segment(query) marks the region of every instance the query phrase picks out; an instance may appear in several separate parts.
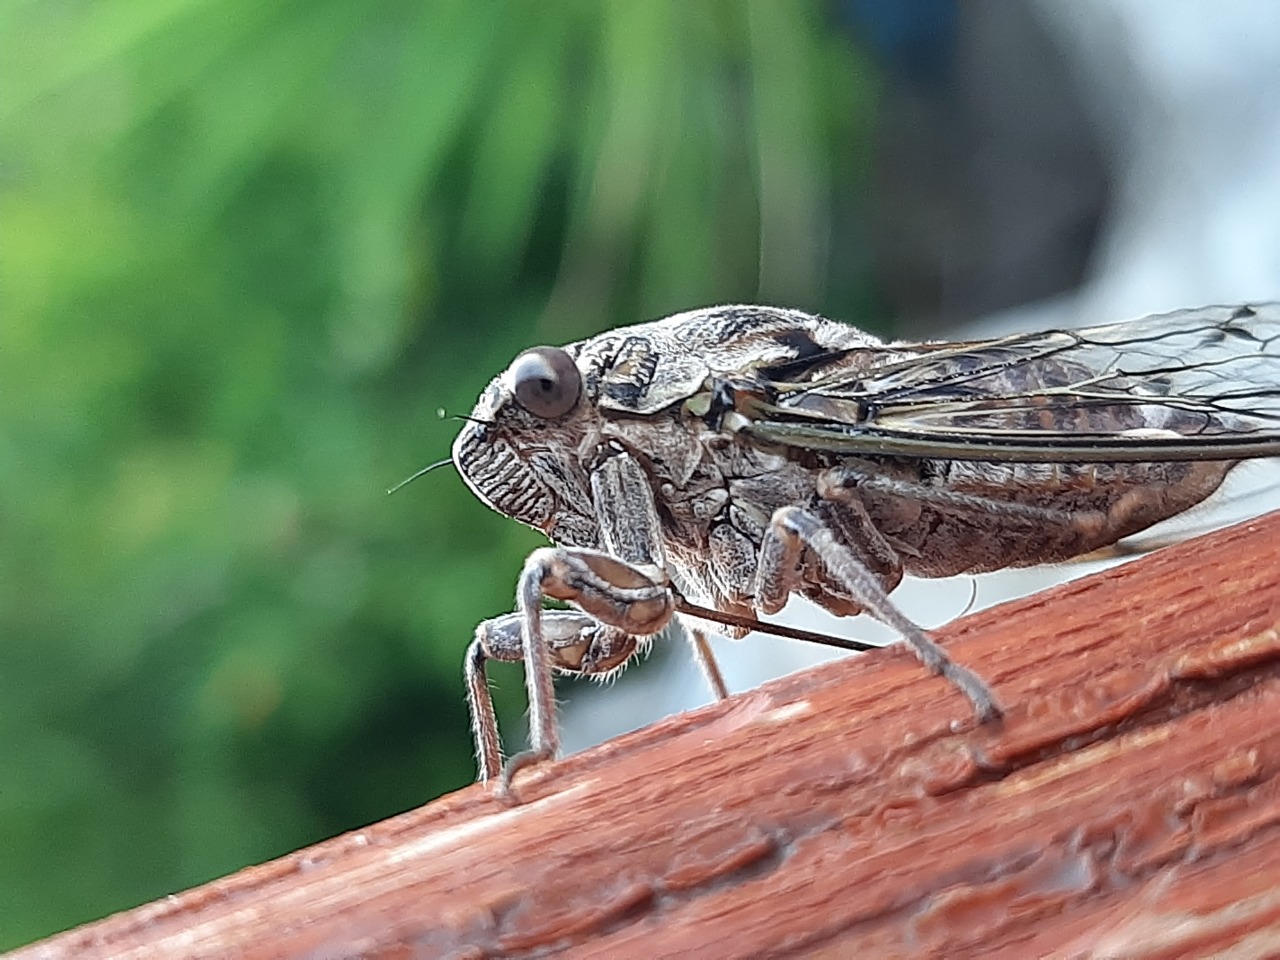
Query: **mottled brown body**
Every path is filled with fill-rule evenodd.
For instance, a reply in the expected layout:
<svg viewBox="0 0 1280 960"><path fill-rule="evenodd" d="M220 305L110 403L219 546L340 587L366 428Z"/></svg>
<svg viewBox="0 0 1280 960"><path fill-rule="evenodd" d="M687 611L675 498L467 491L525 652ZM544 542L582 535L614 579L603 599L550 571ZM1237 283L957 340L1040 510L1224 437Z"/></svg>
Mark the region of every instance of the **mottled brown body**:
<svg viewBox="0 0 1280 960"><path fill-rule="evenodd" d="M1280 310L1267 306L1209 308L1076 332L1055 332L960 344L887 344L844 324L771 307L714 307L616 331L566 347L530 350L488 386L454 448L454 463L473 490L493 508L545 532L558 549L535 552L522 574L517 613L481 625L467 665L483 776L495 776L500 755L482 665L490 658L527 660L536 757L554 754L556 735L549 676L552 668L596 675L614 669L668 622L685 600L739 621L779 610L791 593L800 593L837 615L869 612L895 627L931 669L954 680L985 720L1000 712L983 682L956 665L886 599L905 573L935 577L1065 560L1098 549L1192 507L1210 495L1242 459L1279 453L1276 337ZM541 611L543 596L568 600L583 611Z"/></svg>

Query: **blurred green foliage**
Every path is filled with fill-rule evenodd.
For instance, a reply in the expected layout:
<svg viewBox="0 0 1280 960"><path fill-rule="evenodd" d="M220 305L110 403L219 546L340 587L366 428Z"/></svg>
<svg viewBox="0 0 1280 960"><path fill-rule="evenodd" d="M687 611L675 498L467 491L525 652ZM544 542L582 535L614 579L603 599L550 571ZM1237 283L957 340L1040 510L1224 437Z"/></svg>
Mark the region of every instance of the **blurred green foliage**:
<svg viewBox="0 0 1280 960"><path fill-rule="evenodd" d="M855 318L867 298L857 239L858 203L875 83L815 2L477 2L473 0L100 0L0 1L0 854L0 948L180 889L418 804L469 782L474 772L459 668L475 622L510 608L514 574L536 535L487 511L445 470L387 499L385 487L447 450L455 428L435 411L466 412L481 388L524 345L570 339L707 302L762 299ZM499 690L511 735L523 710L518 670Z"/></svg>

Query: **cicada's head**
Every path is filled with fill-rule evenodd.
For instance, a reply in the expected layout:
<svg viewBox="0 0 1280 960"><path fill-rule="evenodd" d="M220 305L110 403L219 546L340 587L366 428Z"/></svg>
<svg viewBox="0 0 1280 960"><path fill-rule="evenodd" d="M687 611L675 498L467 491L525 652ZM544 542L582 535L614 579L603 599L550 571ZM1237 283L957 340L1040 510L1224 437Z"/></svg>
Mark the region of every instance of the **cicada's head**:
<svg viewBox="0 0 1280 960"><path fill-rule="evenodd" d="M584 376L569 351L556 347L538 347L523 352L485 390L452 447L452 460L466 483L479 498L495 510L546 533L557 544L595 547L599 538L597 524L592 512L589 481L578 459L593 422L591 405L584 395Z"/></svg>

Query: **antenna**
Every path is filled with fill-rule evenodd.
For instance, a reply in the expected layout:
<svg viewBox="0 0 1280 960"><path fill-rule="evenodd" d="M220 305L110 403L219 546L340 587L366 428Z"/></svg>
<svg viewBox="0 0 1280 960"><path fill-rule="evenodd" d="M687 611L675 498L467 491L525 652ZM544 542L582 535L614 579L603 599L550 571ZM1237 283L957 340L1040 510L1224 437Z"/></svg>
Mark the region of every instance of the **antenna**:
<svg viewBox="0 0 1280 960"><path fill-rule="evenodd" d="M452 463L451 458L446 458L433 463L423 468L395 485L387 490L387 494L389 495L394 493L411 482L440 467Z"/></svg>

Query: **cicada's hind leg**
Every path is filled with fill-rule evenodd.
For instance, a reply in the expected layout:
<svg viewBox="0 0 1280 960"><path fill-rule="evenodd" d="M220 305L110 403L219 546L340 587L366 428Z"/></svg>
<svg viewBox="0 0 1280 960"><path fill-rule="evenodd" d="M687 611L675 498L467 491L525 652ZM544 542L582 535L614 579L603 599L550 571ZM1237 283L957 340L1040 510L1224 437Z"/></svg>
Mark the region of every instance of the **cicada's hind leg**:
<svg viewBox="0 0 1280 960"><path fill-rule="evenodd" d="M1108 510L1084 509L1068 511L1051 507L1002 500L896 479L844 465L823 472L816 491L823 499L840 504L856 531L856 552L839 539L811 512L787 507L775 514L761 559L762 567L766 557L781 570L798 563L802 545L807 545L822 561L829 574L838 580L866 611L898 631L927 668L951 680L970 699L980 720L998 717L1002 711L987 684L971 672L951 661L943 649L891 602L883 573L887 569L894 575L887 581L890 589L901 569L896 558L886 565L886 557L896 557L893 546L879 533L863 506L861 495L870 491L917 503L926 503L956 511L966 511L1059 532L1081 542L1107 541L1108 531L1121 528L1135 511L1145 507L1148 494L1123 497ZM765 612L773 612L769 605L786 601L774 591L758 592L757 602Z"/></svg>
<svg viewBox="0 0 1280 960"><path fill-rule="evenodd" d="M803 550L807 547L821 562L828 573L865 611L896 630L911 649L930 671L947 679L969 699L980 722L998 718L1003 711L990 688L980 677L951 660L943 648L895 606L881 578L847 545L841 542L817 515L800 507L783 507L774 513L760 549L756 586L756 605L761 612L770 613L780 610L792 590L801 586ZM858 526L866 542L856 545L868 558L891 559L895 552L869 521ZM855 515L863 508L852 502L848 506Z"/></svg>

